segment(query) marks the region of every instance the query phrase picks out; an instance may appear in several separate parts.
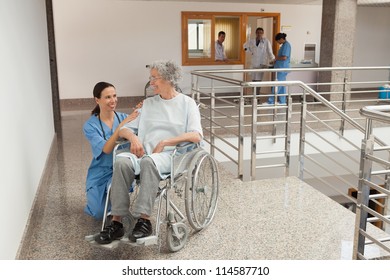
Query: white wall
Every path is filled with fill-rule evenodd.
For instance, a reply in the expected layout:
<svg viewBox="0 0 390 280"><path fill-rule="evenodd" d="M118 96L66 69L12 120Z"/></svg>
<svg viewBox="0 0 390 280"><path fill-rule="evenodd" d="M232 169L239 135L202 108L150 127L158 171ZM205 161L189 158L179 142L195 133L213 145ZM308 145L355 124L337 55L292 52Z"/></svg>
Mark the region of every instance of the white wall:
<svg viewBox="0 0 390 280"><path fill-rule="evenodd" d="M281 12L281 25L288 29L285 33L292 46L292 58L298 61L304 58L304 43L316 43L319 47L322 9L320 5L289 5L257 4L231 3L214 3L143 1L60 0L53 0L60 96L61 99L92 98L92 89L95 83L101 80L107 80L116 85L119 96L141 96L149 74L144 65L158 59L172 59L181 63L181 11L217 11L260 12L261 8L266 12ZM192 67L185 67L185 76L181 85L184 92L189 92L190 86L190 71L198 68ZM241 65L233 68L242 68Z"/></svg>
<svg viewBox="0 0 390 280"><path fill-rule="evenodd" d="M358 7L357 12L357 18L354 53L354 59L353 66L390 66L390 56L388 55L390 43L390 7ZM353 81L364 80L376 81L381 80L390 80L390 73L382 71L371 72L365 71L353 73Z"/></svg>
<svg viewBox="0 0 390 280"><path fill-rule="evenodd" d="M0 112L1 128L0 147L2 148L1 161L0 191L1 195L0 208L0 222L1 226L0 235L0 259L14 259L17 252L44 167L54 133L50 80L45 4L45 0L1 0L0 5L0 71L1 89L0 93L2 104Z"/></svg>

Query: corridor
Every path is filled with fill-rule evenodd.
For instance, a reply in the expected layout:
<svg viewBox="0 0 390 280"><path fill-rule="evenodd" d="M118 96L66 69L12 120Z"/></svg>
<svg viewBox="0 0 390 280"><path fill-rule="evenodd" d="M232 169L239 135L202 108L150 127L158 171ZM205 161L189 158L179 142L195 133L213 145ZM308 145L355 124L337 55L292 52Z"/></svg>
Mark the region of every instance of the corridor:
<svg viewBox="0 0 390 280"><path fill-rule="evenodd" d="M170 253L165 245L165 233L163 229L159 246L139 247L120 243L116 249L101 248L85 241L85 236L97 233L100 229L101 223L92 219L83 212L85 201L85 177L91 158L90 146L82 134L82 125L89 116L89 110L62 111L62 132L58 134L53 144L42 181L18 254L17 259L56 260L93 260L110 259L191 260L227 260L232 259L253 260L332 260L352 258L352 244L354 232L355 215L297 178L293 177L246 182L239 180L219 165L220 185L220 192L217 212L211 225L203 231L196 233L190 231L189 238L185 247L177 253ZM381 253L373 249L370 255L374 258L379 257ZM127 109L117 109L125 113Z"/></svg>

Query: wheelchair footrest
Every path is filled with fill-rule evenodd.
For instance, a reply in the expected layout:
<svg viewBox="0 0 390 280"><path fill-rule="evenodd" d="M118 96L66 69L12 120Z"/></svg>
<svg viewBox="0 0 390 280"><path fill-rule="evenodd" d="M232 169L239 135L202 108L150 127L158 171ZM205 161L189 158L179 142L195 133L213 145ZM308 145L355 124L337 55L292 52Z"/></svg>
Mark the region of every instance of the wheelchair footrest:
<svg viewBox="0 0 390 280"><path fill-rule="evenodd" d="M155 236L150 236L143 238L137 239L137 241L135 242L130 241L126 236L126 238L122 238L120 241L133 246L144 246L157 245L158 243L158 237L154 235Z"/></svg>
<svg viewBox="0 0 390 280"><path fill-rule="evenodd" d="M99 233L93 235L89 235L85 236L85 240L91 244L95 246L97 246L108 249L114 249L118 247L120 242L120 240L115 240L109 244L101 244L97 243L94 239Z"/></svg>

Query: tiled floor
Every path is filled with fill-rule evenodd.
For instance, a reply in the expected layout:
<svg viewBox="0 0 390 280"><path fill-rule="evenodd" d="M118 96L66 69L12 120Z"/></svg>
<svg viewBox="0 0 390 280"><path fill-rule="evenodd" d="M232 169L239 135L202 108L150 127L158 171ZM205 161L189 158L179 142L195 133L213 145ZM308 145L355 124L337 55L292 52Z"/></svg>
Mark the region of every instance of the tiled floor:
<svg viewBox="0 0 390 280"><path fill-rule="evenodd" d="M137 247L121 244L115 249L100 248L85 241L85 236L96 233L100 230L101 223L92 219L83 213L85 198L84 193L86 172L91 158L90 148L82 133L82 125L88 117L88 110L62 112L62 131L54 141L46 172L23 240L19 252L18 259L59 259L63 260L98 259L215 259L249 259L253 260L262 259L289 260L351 259L354 230L355 215L295 177L249 182L241 182L220 166L220 191L218 209L213 223L203 231L197 233L191 232L186 246L178 252L172 254L166 249L164 232L161 238L161 246ZM378 257L381 253L374 249L368 253L373 257Z"/></svg>

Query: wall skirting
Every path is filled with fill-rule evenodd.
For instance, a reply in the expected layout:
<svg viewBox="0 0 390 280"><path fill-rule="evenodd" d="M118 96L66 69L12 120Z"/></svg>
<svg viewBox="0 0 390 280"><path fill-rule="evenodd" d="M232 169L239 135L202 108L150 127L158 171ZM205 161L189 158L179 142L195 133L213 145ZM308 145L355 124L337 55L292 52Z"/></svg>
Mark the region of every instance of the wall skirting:
<svg viewBox="0 0 390 280"><path fill-rule="evenodd" d="M60 101L60 105L61 111L85 110L92 110L95 106L96 104L93 98L82 98L78 99L61 99ZM132 96L130 97L118 97L118 108L131 108L135 106L138 102L142 101L144 97L142 96Z"/></svg>

